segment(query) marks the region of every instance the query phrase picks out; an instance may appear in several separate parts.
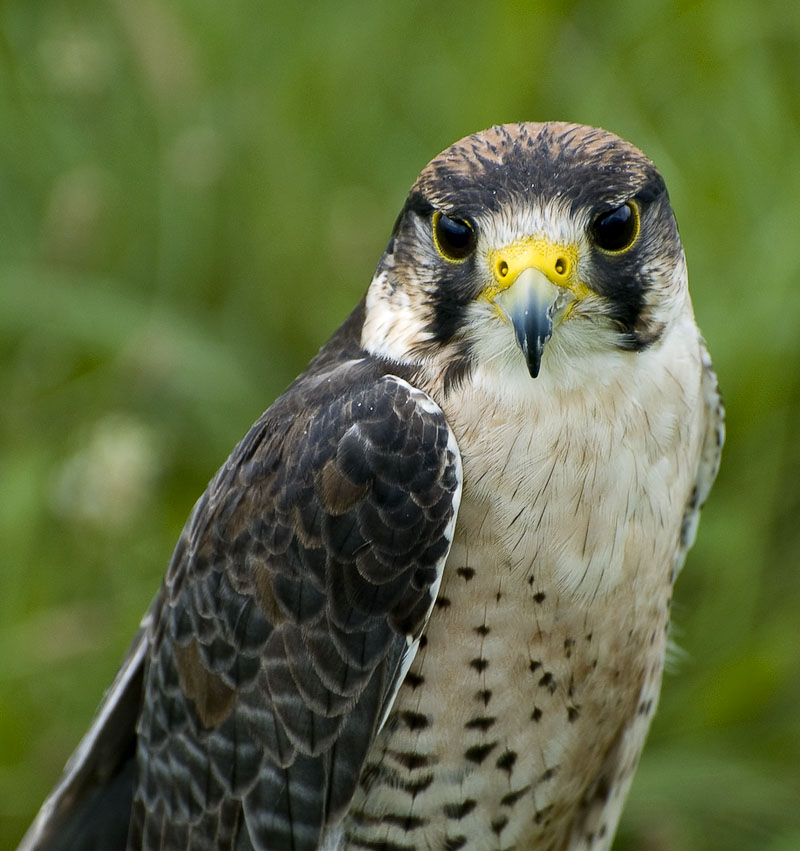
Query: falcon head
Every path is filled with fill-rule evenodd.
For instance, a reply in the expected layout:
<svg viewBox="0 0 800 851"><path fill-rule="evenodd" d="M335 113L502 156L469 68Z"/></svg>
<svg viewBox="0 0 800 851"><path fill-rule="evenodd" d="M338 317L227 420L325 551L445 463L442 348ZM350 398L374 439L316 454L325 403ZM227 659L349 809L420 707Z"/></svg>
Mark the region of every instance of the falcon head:
<svg viewBox="0 0 800 851"><path fill-rule="evenodd" d="M633 146L605 130L566 123L526 123L498 126L460 140L429 163L413 185L368 292L361 344L372 353L455 377L464 376L477 366L494 360L506 369L523 369L534 378L606 353L638 352L655 345L688 304L685 261L664 181L652 162Z"/></svg>

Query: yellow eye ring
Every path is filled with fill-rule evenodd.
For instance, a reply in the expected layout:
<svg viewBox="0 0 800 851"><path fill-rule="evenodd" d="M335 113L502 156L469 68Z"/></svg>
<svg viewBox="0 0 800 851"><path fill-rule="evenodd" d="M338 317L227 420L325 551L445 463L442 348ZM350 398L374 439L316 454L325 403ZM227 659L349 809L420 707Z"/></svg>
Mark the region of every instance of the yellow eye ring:
<svg viewBox="0 0 800 851"><path fill-rule="evenodd" d="M594 220L590 226L589 231L593 243L604 252L613 255L620 255L631 249L639 237L641 226L639 207L632 199L618 207L600 214Z"/></svg>
<svg viewBox="0 0 800 851"><path fill-rule="evenodd" d="M463 263L475 250L476 239L474 228L468 220L449 217L440 211L436 211L433 215L432 222L432 234L434 244L439 255L449 263Z"/></svg>

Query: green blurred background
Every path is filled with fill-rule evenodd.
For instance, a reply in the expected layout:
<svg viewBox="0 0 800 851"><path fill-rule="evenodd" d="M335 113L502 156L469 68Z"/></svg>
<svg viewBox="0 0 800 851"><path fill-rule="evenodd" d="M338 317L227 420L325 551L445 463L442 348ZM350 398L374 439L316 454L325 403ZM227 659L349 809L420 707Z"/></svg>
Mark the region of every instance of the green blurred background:
<svg viewBox="0 0 800 851"><path fill-rule="evenodd" d="M87 724L156 588L185 518L211 475L250 424L300 369L363 293L413 177L434 154L462 135L502 121L558 118L605 126L644 148L665 174L686 247L697 315L711 348L728 404L729 434L722 471L676 595L675 620L679 645L615 849L800 850L800 117L800 4L743 0L580 2L306 2L110 0L6 0L0 4L0 786L0 847L14 847Z"/></svg>

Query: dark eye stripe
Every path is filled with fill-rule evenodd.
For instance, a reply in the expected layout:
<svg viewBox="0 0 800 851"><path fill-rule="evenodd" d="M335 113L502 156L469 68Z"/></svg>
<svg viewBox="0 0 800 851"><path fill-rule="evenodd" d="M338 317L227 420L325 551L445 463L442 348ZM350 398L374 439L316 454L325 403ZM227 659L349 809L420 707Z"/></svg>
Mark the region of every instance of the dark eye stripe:
<svg viewBox="0 0 800 851"><path fill-rule="evenodd" d="M474 229L468 221L449 217L437 210L434 214L432 221L433 239L437 250L442 257L449 262L463 262L474 250L476 241Z"/></svg>

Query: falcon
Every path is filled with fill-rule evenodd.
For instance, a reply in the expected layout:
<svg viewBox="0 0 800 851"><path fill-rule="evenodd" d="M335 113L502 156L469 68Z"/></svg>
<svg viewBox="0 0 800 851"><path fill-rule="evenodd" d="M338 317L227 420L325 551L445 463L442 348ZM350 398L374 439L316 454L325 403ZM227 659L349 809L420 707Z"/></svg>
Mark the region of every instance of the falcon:
<svg viewBox="0 0 800 851"><path fill-rule="evenodd" d="M165 580L94 722L23 842L22 849L159 849L435 851L581 851L609 849L659 695L673 587L716 472L725 428L716 378L693 315L684 256L663 178L641 151L604 130L562 123L496 126L455 143L425 167L411 189L365 297L303 372L252 427L197 502L174 552Z"/></svg>

